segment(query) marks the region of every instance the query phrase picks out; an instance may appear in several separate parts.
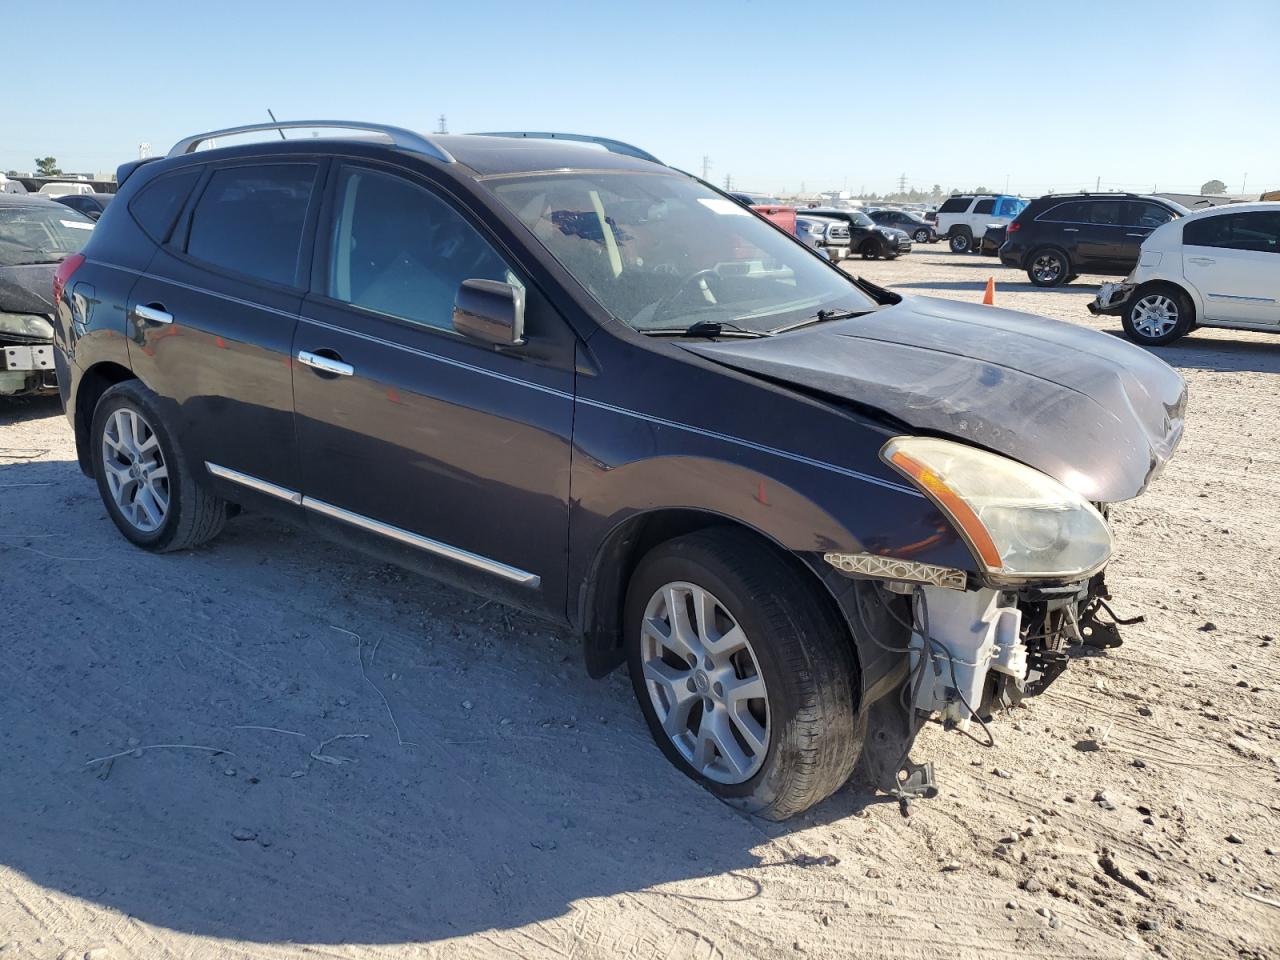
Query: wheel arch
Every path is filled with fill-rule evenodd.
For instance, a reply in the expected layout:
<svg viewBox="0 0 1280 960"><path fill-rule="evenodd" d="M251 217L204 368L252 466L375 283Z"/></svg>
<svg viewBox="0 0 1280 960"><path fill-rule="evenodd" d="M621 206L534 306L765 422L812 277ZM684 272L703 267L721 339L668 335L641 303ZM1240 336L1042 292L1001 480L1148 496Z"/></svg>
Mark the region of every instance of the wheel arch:
<svg viewBox="0 0 1280 960"><path fill-rule="evenodd" d="M78 379L73 405L73 426L78 464L82 472L91 477L93 472L89 451L89 433L94 411L101 397L109 388L125 381L137 379L136 375L126 367L114 361L101 361L86 369Z"/></svg>
<svg viewBox="0 0 1280 960"><path fill-rule="evenodd" d="M825 565L818 556L808 557L787 548L769 534L737 519L704 508L655 508L629 516L610 530L598 547L580 591L578 613L587 672L596 679L606 675L626 661L622 638L622 621L627 589L639 561L658 544L696 531L719 527L740 530L754 538L782 561L801 572L844 627L845 640L849 643L856 668L855 689L864 689L862 664L865 645L858 641L860 631L854 625L846 598L852 595L854 583Z"/></svg>

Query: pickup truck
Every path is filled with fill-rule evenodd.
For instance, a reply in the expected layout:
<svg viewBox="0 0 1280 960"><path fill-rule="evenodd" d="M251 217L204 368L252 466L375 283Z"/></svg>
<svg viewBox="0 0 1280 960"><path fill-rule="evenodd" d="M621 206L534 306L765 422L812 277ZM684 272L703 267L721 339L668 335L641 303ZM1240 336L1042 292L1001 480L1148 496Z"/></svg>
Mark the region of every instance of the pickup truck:
<svg viewBox="0 0 1280 960"><path fill-rule="evenodd" d="M784 204L776 198L737 192L728 194L733 198L756 212L785 231L793 235L797 235L796 220L796 208Z"/></svg>

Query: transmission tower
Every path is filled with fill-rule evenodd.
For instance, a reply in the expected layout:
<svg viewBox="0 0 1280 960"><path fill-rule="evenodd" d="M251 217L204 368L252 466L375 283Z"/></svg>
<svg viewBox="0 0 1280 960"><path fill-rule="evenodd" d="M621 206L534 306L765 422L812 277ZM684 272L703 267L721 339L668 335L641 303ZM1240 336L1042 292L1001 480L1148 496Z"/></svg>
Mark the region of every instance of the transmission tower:
<svg viewBox="0 0 1280 960"><path fill-rule="evenodd" d="M439 134L447 134L448 132L446 118L445 114L441 114L438 119L438 128L435 132Z"/></svg>
<svg viewBox="0 0 1280 960"><path fill-rule="evenodd" d="M702 179L707 180L709 176L710 170L713 165L709 155L702 155Z"/></svg>
<svg viewBox="0 0 1280 960"><path fill-rule="evenodd" d="M907 176L904 172L898 179L898 187L899 193L906 193L907 183Z"/></svg>

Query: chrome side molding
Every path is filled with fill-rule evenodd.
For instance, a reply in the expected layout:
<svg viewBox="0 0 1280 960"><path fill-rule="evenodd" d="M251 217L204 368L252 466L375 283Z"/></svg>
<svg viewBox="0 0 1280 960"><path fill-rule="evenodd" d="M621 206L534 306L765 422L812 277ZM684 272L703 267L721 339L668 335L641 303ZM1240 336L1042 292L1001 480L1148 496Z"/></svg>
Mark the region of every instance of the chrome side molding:
<svg viewBox="0 0 1280 960"><path fill-rule="evenodd" d="M534 589L540 586L540 576L503 563L368 517L235 470L206 461L205 466L212 475L294 504L314 512L486 573L496 576L518 585Z"/></svg>
<svg viewBox="0 0 1280 960"><path fill-rule="evenodd" d="M239 484L254 490L300 506L304 500L301 493L289 489L217 464L206 461L205 466L211 475Z"/></svg>

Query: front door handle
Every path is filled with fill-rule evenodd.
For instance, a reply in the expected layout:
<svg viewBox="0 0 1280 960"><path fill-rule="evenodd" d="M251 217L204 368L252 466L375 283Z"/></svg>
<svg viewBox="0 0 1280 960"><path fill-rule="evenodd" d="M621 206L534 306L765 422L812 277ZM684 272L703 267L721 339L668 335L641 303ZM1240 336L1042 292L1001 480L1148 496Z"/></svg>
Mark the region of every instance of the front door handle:
<svg viewBox="0 0 1280 960"><path fill-rule="evenodd" d="M162 304L154 303L144 305L140 304L133 306L132 315L134 319L139 321L160 324L172 324L174 320L173 315L165 310Z"/></svg>
<svg viewBox="0 0 1280 960"><path fill-rule="evenodd" d="M354 367L338 359L320 354L307 351L298 351L297 360L303 364L325 373L343 376L350 376L354 374Z"/></svg>
<svg viewBox="0 0 1280 960"><path fill-rule="evenodd" d="M1071 228L1067 227L1069 228L1063 228L1063 232L1079 232L1078 228Z"/></svg>
<svg viewBox="0 0 1280 960"><path fill-rule="evenodd" d="M1216 262L1213 258L1201 257L1188 257L1189 262L1199 265L1210 265Z"/></svg>
<svg viewBox="0 0 1280 960"><path fill-rule="evenodd" d="M1147 233L1138 232L1136 233L1127 233L1126 236L1131 237L1137 237L1142 238L1147 236Z"/></svg>

